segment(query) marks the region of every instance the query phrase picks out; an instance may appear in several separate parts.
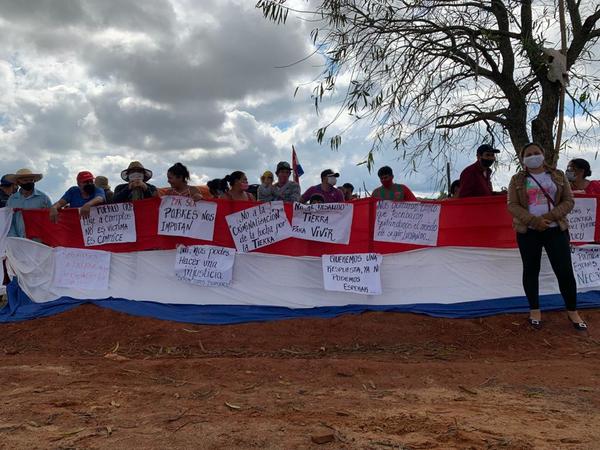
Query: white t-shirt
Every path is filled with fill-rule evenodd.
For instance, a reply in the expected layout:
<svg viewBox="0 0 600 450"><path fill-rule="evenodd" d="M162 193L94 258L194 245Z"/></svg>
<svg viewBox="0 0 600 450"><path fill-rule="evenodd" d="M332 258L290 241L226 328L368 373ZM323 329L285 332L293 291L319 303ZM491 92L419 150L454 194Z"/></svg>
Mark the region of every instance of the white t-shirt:
<svg viewBox="0 0 600 450"><path fill-rule="evenodd" d="M526 178L526 188L528 200L528 209L530 213L536 216L541 216L549 212L553 207L538 185L539 183L550 197L556 202L556 197L557 189L556 185L553 181L550 173L545 172L540 174L530 174ZM552 222L549 226L554 227L558 225L556 222ZM531 178L534 176L537 183Z"/></svg>

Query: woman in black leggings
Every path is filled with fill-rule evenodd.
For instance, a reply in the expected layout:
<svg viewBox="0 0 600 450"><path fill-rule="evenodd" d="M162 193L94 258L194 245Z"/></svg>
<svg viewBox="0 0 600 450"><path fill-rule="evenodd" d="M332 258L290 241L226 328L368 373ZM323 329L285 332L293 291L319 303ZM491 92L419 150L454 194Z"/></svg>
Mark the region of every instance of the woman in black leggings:
<svg viewBox="0 0 600 450"><path fill-rule="evenodd" d="M545 249L554 272L557 278L560 290L566 305L568 316L576 329L584 332L588 326L581 318L576 310L577 290L571 259L567 214L573 209L574 201L569 182L562 171L548 167L544 162L544 150L539 144L529 143L520 151L520 158L524 169L512 177L509 187L508 198L508 209L513 218L513 226L517 233L517 241L523 264L523 285L530 307L529 324L536 329L541 328L542 324L539 303L539 277L542 249Z"/></svg>

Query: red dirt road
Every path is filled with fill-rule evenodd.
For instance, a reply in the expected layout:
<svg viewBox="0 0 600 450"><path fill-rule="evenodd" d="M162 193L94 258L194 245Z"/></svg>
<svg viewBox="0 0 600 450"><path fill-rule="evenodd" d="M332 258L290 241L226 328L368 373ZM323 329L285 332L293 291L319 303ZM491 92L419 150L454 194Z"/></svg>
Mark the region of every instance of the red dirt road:
<svg viewBox="0 0 600 450"><path fill-rule="evenodd" d="M310 448L415 449L600 449L600 310L582 312L591 327L588 334L577 333L569 324L565 313L545 314L546 328L537 332L526 327L523 316L509 315L477 320L446 320L406 314L374 313L330 319L308 319L226 326L198 326L133 317L88 305L54 317L16 324L0 325L0 448L200 448L204 449L239 448L298 449Z"/></svg>

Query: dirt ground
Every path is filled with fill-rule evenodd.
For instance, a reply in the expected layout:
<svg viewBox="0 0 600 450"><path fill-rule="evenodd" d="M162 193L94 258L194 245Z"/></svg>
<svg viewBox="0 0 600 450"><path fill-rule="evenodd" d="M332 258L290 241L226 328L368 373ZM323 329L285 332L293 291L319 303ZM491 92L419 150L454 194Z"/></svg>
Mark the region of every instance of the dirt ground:
<svg viewBox="0 0 600 450"><path fill-rule="evenodd" d="M28 448L187 448L212 449L245 448L292 449L316 448L415 449L600 449L600 310L583 311L591 332L582 334L571 328L564 313L545 314L545 329L536 332L527 327L523 316L509 315L473 320L447 320L407 314L373 313L329 319L307 319L225 326L199 326L135 317L88 305L51 318L0 326L0 449Z"/></svg>

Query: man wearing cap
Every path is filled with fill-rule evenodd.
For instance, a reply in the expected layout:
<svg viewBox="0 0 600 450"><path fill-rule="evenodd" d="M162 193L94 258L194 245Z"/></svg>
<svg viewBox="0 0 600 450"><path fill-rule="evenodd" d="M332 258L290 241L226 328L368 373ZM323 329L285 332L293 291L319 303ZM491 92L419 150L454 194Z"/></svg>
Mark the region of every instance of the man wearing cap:
<svg viewBox="0 0 600 450"><path fill-rule="evenodd" d="M111 203L113 200L113 195L114 195L109 184L108 179L107 177L103 176L96 176L94 184L99 188L103 190L104 191L106 203Z"/></svg>
<svg viewBox="0 0 600 450"><path fill-rule="evenodd" d="M300 201L303 203L307 203L313 195L318 194L322 196L325 203L329 203L344 202L344 196L342 192L335 187L339 173L334 173L331 169L327 169L321 172L321 183L311 187L303 194Z"/></svg>
<svg viewBox="0 0 600 450"><path fill-rule="evenodd" d="M3 175L0 181L0 208L6 207L6 203L9 197L17 191L17 185L8 179L8 175Z"/></svg>
<svg viewBox="0 0 600 450"><path fill-rule="evenodd" d="M34 173L29 169L24 168L19 170L14 174L7 175L8 180L18 185L19 190L9 197L5 207L24 209L31 209L48 208L53 204L47 195L41 191L35 188L35 183L39 181L43 178L43 174ZM20 211L15 211L8 236L25 237L25 225Z"/></svg>
<svg viewBox="0 0 600 450"><path fill-rule="evenodd" d="M277 181L274 185L275 191L275 200L280 200L286 202L299 202L301 196L299 184L291 180L290 181L291 171L290 163L282 161L277 164L276 171Z"/></svg>
<svg viewBox="0 0 600 450"><path fill-rule="evenodd" d="M460 187L459 194L459 198L469 197L490 196L495 195L492 187L491 178L492 171L491 167L496 160L495 155L501 152L486 143L477 148L477 161L463 170L461 174L459 183Z"/></svg>
<svg viewBox="0 0 600 450"><path fill-rule="evenodd" d="M73 186L67 190L60 200L53 204L50 210L50 220L55 223L58 221L58 211L66 207L75 208L79 208L79 213L82 218L88 218L90 213L90 208L101 204L105 203L105 195L103 190L95 186L94 181L94 177L92 173L88 171L83 171L78 173L77 178L77 186Z"/></svg>
<svg viewBox="0 0 600 450"><path fill-rule="evenodd" d="M155 186L146 182L151 179L153 175L152 171L145 168L139 161L134 161L129 164L128 168L121 172L121 178L127 183L116 186L114 193L113 202L118 203L145 199L159 196Z"/></svg>

